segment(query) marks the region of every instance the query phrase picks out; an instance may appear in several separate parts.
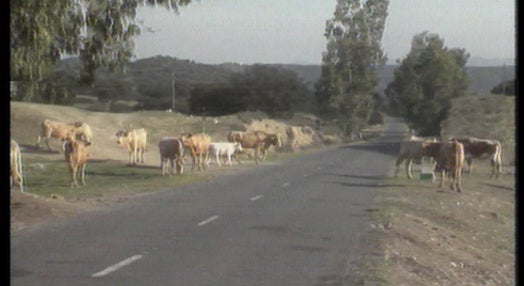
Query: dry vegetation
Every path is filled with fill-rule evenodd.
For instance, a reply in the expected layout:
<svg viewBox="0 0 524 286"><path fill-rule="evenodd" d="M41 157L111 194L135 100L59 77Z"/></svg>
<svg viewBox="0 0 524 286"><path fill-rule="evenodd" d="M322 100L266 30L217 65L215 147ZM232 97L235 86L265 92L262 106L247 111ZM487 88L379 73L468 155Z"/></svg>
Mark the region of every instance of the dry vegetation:
<svg viewBox="0 0 524 286"><path fill-rule="evenodd" d="M515 168L514 164L515 148L515 104L514 97L498 96L469 96L455 100L449 118L443 124L446 135L468 135L480 138L499 139L503 145L503 174L500 179L489 179L489 161L486 159L474 160L476 167L474 174L463 174L463 181L464 192L460 194L452 191L448 188L438 189L436 184L429 181L416 180L410 181L403 176L387 179L376 198L376 211L372 214L375 222L371 225L374 241L369 258L364 266L365 272L363 280L381 285L515 285Z"/></svg>

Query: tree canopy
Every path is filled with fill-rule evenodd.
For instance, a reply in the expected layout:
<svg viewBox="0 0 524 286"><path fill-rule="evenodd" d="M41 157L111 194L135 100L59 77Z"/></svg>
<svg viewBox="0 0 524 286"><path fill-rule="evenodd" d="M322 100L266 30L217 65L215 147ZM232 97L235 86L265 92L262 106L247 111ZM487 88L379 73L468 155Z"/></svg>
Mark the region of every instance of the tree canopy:
<svg viewBox="0 0 524 286"><path fill-rule="evenodd" d="M327 21L325 33L327 40L327 51L323 54L321 76L316 85L316 97L322 113L330 113L336 115L340 121L342 127L346 133L359 130L368 120L374 107L373 98L374 89L378 83L378 79L376 75L376 68L385 64L387 58L381 46L381 40L383 35L389 0L338 0L333 18Z"/></svg>
<svg viewBox="0 0 524 286"><path fill-rule="evenodd" d="M136 19L137 9L140 5L159 6L177 12L179 7L188 4L192 0L48 0L44 1L36 0L10 0L10 25L11 35L10 40L11 58L10 62L11 80L24 83L30 87L26 94L30 99L35 89L40 88L45 75L50 75L52 65L64 55L78 55L83 63L83 69L81 73L82 80L87 83L93 83L95 70L100 67L106 67L111 71L121 70L125 69L125 64L131 59L134 50L133 37L141 32Z"/></svg>
<svg viewBox="0 0 524 286"><path fill-rule="evenodd" d="M411 45L411 49L407 56L402 61L394 73L394 79L387 87L385 91L392 112L404 118L409 126L422 135L439 135L441 121L445 119L451 104L451 99L464 95L467 91L469 82L466 70L466 65L469 55L464 49L456 48L450 49L444 46L444 40L437 35L423 32L414 36Z"/></svg>

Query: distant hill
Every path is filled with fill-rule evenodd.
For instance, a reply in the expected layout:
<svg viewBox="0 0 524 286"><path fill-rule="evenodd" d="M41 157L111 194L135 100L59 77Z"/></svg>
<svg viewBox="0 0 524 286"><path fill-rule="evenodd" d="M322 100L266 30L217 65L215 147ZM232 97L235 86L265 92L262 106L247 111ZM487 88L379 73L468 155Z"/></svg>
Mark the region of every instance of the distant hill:
<svg viewBox="0 0 524 286"><path fill-rule="evenodd" d="M503 81L514 79L516 74L515 70L515 66L468 66L467 69L468 76L470 80L470 87L469 91L473 94L489 94L493 87ZM313 65L279 65L294 71L306 82L312 87L320 76L322 67ZM378 71L380 80L376 90L383 95L387 85L394 79L394 71L397 65L386 65Z"/></svg>
<svg viewBox="0 0 524 286"><path fill-rule="evenodd" d="M216 84L228 82L232 75L243 71L249 65L242 65L234 63L225 63L217 65L203 64L189 60L185 60L164 56L157 56L151 58L141 59L130 63L125 73L110 74L106 69L99 69L96 74L96 81L94 87L80 85L78 79L81 68L79 58L71 58L60 61L55 68L56 75L63 83L71 88L75 94L89 95L104 99L136 100L140 98L151 109L162 106L170 106L172 90L172 80L174 76L177 102L177 110L187 110L187 102L191 89L198 84ZM491 89L500 82L515 79L515 66L496 66L486 67L468 66L468 73L470 80L470 93L475 94L489 94ZM320 76L321 70L320 65L276 64L268 66L281 67L295 72L311 90L314 90L314 84ZM387 65L378 71L380 80L376 91L382 94L387 85L393 80L393 76L396 65Z"/></svg>

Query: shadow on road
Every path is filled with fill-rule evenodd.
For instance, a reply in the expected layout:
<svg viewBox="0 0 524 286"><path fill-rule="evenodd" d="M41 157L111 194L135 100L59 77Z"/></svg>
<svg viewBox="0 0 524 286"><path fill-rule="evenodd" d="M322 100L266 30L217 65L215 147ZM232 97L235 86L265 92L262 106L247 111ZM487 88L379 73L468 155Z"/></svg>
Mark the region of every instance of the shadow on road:
<svg viewBox="0 0 524 286"><path fill-rule="evenodd" d="M355 145L349 145L341 147L339 148L346 149L350 149L363 150L365 151L379 153L393 156L397 155L399 150L399 146L398 142L368 142L370 143Z"/></svg>

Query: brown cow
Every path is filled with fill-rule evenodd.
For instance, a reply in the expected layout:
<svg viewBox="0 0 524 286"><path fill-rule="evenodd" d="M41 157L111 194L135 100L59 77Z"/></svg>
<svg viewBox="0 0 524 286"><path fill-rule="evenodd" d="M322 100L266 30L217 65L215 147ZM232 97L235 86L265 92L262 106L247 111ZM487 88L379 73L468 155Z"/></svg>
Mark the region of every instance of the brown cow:
<svg viewBox="0 0 524 286"><path fill-rule="evenodd" d="M459 142L455 140L450 140L452 141L442 142L439 152L439 156L437 162L436 171L441 174L441 180L439 186L442 187L444 183L445 177L449 177L451 180L450 188L453 190L457 189L458 192L462 192L461 181L461 177L462 169L464 162L464 146Z"/></svg>
<svg viewBox="0 0 524 286"><path fill-rule="evenodd" d="M184 147L181 139L172 137L164 137L159 141L158 145L160 156L162 175L169 173L168 168L168 160L171 165L172 173L183 174L184 156Z"/></svg>
<svg viewBox="0 0 524 286"><path fill-rule="evenodd" d="M91 145L91 142L87 140L86 136L83 134L75 134L73 128L66 139L64 146L64 153L65 159L68 164L68 166L71 178L71 188L79 187L78 181L78 177L80 177L81 185L85 185L85 170L87 162L88 155L87 146Z"/></svg>
<svg viewBox="0 0 524 286"><path fill-rule="evenodd" d="M40 147L40 143L43 137L45 139L48 150L52 150L49 144L49 140L52 138L60 139L65 143L66 138L71 130L74 130L74 134L83 134L88 142L92 143L92 132L90 126L83 122L76 122L68 124L60 122L53 121L46 119L41 123L41 132L40 136L37 136L37 141L35 144L35 149L38 149ZM64 143L62 146L62 151L64 148Z"/></svg>
<svg viewBox="0 0 524 286"><path fill-rule="evenodd" d="M21 155L21 151L19 145L14 140L10 140L10 171L11 187L16 186L21 190L19 191L24 192L23 187L22 161Z"/></svg>
<svg viewBox="0 0 524 286"><path fill-rule="evenodd" d="M255 149L255 163L258 164L266 158L267 151L270 146L275 146L282 147L282 140L278 134L270 134L263 131L251 131L253 132L238 133L234 134L230 133L228 136L228 140L231 142L240 142L243 149ZM240 163L238 156L236 160Z"/></svg>
<svg viewBox="0 0 524 286"><path fill-rule="evenodd" d="M209 149L211 143L211 139L209 135L202 133L198 134L194 134L188 133L190 134L183 134L181 138L184 146L189 152L191 156L193 161L192 169L193 171L198 164L198 169L201 171L208 167L207 162L208 161Z"/></svg>
<svg viewBox="0 0 524 286"><path fill-rule="evenodd" d="M147 148L147 131L143 128L127 131L121 130L116 133L117 140L117 144L121 145L128 150L129 165L135 165L139 163L144 163L144 153Z"/></svg>
<svg viewBox="0 0 524 286"><path fill-rule="evenodd" d="M494 176L498 178L502 172L502 161L501 157L502 147L500 142L496 140L486 139L479 139L472 137L465 137L461 138L455 138L456 140L464 145L465 158L467 166L468 166L467 171L472 174L473 165L472 159L481 157L483 154L487 154L490 158L491 169L491 173L490 177Z"/></svg>
<svg viewBox="0 0 524 286"><path fill-rule="evenodd" d="M400 170L400 166L404 160L405 162L405 167L407 176L409 179L413 179L412 170L412 166L414 162L418 162L425 155L422 147L425 142L437 142L436 138L426 138L411 136L400 143L400 150L395 165L396 165L395 178Z"/></svg>

